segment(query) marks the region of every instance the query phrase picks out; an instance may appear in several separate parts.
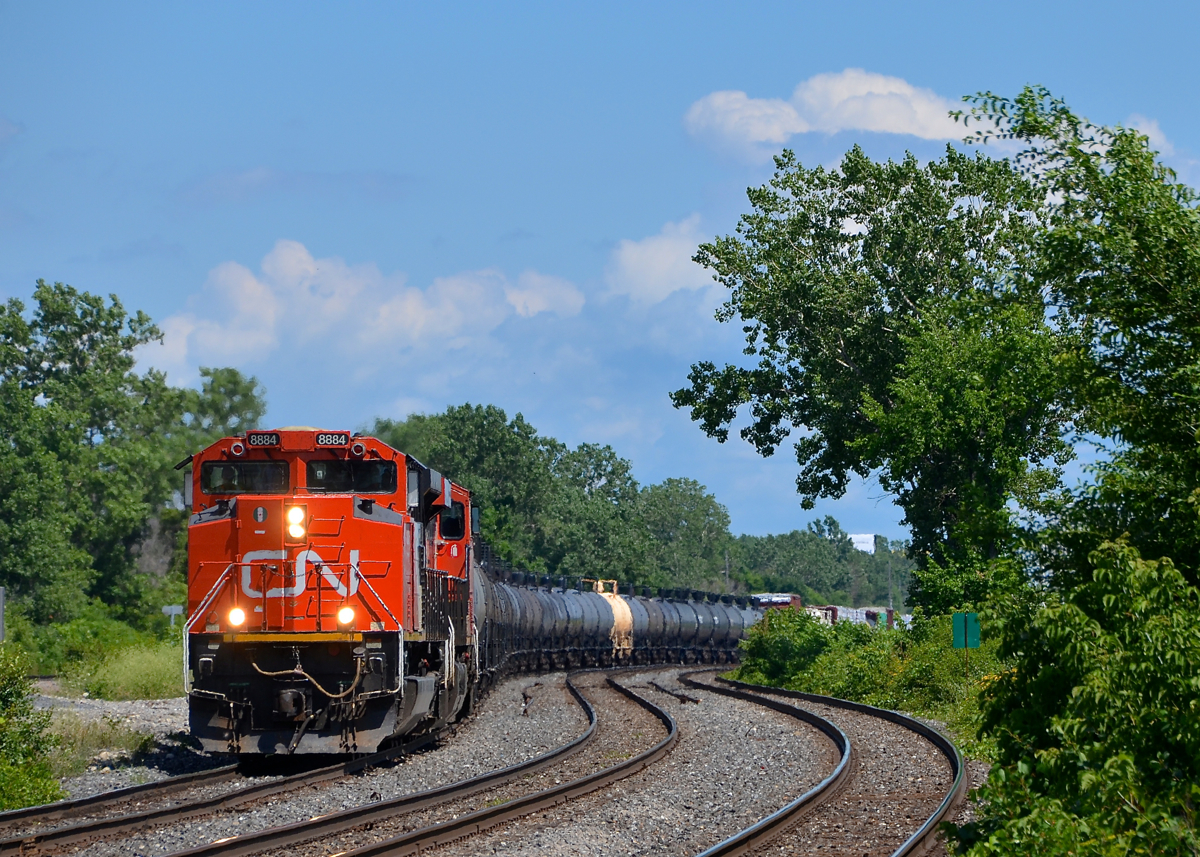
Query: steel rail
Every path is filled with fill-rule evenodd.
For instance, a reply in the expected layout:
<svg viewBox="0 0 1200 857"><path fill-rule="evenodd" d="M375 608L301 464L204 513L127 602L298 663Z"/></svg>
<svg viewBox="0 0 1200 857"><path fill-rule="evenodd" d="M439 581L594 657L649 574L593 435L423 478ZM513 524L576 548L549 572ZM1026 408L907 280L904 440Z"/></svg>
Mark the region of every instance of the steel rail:
<svg viewBox="0 0 1200 857"><path fill-rule="evenodd" d="M962 800L966 792L965 764L961 753L954 744L937 730L905 714L864 704L836 698L766 686L753 685L717 676L715 680L731 688L754 694L768 694L848 710L889 721L919 734L935 746L949 760L954 776L952 784L938 807L914 833L894 852L891 857L907 857L925 852L935 844L938 826ZM711 849L700 856L718 853L741 853L737 852L716 852Z"/></svg>
<svg viewBox="0 0 1200 857"><path fill-rule="evenodd" d="M701 689L760 705L808 723L829 737L840 754L838 763L829 775L808 791L758 822L702 852L700 857L724 857L746 853L760 846L788 827L802 814L812 810L840 791L850 778L852 770L850 763L854 755L850 740L836 724L809 711L770 699L746 690L711 685L696 681L690 677L706 670L699 670L679 675L679 682L695 689Z"/></svg>
<svg viewBox="0 0 1200 857"><path fill-rule="evenodd" d="M61 800L53 803L0 812L0 829L15 827L17 822L32 823L43 823L71 818L105 807L135 800L162 796L201 784L222 782L237 776L239 766L235 764L99 793L82 798Z"/></svg>
<svg viewBox="0 0 1200 857"><path fill-rule="evenodd" d="M166 857L235 857L257 853L268 849L285 848L398 815L423 809L463 797L516 780L575 754L592 741L596 734L597 720L595 710L568 677L567 688L588 718L588 729L569 742L531 759L455 783L361 806L354 807L303 821L218 840L205 845L173 853Z"/></svg>
<svg viewBox="0 0 1200 857"><path fill-rule="evenodd" d="M498 825L538 811L545 810L590 793L635 774L662 758L671 750L678 736L677 724L668 712L608 677L608 685L658 718L667 730L667 735L653 747L616 765L552 788L467 814L455 819L409 832L396 837L341 853L337 857L400 857L476 835Z"/></svg>
<svg viewBox="0 0 1200 857"><path fill-rule="evenodd" d="M440 736L432 734L419 737L390 749L329 766L232 791L218 796L106 818L90 820L45 831L36 831L0 840L0 857L50 851L63 847L140 829L154 824L169 823L240 805L246 802L304 786L314 785L357 773L371 766L422 747L436 740Z"/></svg>

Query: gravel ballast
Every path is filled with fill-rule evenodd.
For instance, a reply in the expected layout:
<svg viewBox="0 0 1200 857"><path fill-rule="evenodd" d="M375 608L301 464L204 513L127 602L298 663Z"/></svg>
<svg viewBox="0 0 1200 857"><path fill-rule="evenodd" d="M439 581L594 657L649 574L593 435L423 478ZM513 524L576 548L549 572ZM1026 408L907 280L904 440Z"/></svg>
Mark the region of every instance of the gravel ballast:
<svg viewBox="0 0 1200 857"><path fill-rule="evenodd" d="M459 817L486 807L494 806L599 772L649 749L666 737L666 730L658 718L633 701L607 686L604 673L575 676L574 682L595 709L597 716L597 730L592 740L584 749L545 769L523 777L517 781L423 811L411 813L371 824L369 830L356 829L280 851L265 852L265 857L316 857L350 850Z"/></svg>
<svg viewBox="0 0 1200 857"><path fill-rule="evenodd" d="M935 746L913 731L881 718L841 708L789 699L788 703L802 707L838 725L848 737L854 750L851 779L844 789L799 822L762 852L774 854L811 853L874 856L890 855L913 834L938 807L951 787L953 779L950 763Z"/></svg>
<svg viewBox="0 0 1200 857"><path fill-rule="evenodd" d="M836 752L828 739L806 723L747 702L685 688L675 680L682 669L618 676L618 681L660 705L676 719L681 733L673 751L657 764L602 791L494 829L471 840L437 849L440 857L499 853L509 855L669 855L693 854L712 846L801 795L826 776L836 763ZM650 686L652 680L666 689L701 699L698 703L686 703Z"/></svg>
<svg viewBox="0 0 1200 857"><path fill-rule="evenodd" d="M587 719L565 687L565 675L560 673L534 677L518 677L501 682L481 703L475 714L457 729L457 734L434 749L405 757L402 761L317 787L303 788L225 812L183 822L167 827L137 832L109 841L97 842L71 853L96 857L131 857L135 855L161 855L201 845L222 838L301 821L345 808L447 784L523 761L573 739L586 729Z"/></svg>

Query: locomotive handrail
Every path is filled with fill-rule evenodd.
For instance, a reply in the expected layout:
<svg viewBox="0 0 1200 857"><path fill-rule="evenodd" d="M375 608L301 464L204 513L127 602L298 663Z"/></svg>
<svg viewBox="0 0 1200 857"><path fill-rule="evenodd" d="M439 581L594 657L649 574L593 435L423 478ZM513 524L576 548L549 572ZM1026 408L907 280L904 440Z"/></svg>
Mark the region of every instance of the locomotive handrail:
<svg viewBox="0 0 1200 857"><path fill-rule="evenodd" d="M231 574L234 564L230 563L220 574L209 591L185 623L183 637L183 686L186 694L192 691L192 684L189 679L190 665L190 637L193 626L197 620L208 608L218 595Z"/></svg>
<svg viewBox="0 0 1200 857"><path fill-rule="evenodd" d="M397 629L402 629L402 625L392 612L385 601L377 594L375 590L366 577L360 574L359 579L360 583L365 586L395 625Z"/></svg>

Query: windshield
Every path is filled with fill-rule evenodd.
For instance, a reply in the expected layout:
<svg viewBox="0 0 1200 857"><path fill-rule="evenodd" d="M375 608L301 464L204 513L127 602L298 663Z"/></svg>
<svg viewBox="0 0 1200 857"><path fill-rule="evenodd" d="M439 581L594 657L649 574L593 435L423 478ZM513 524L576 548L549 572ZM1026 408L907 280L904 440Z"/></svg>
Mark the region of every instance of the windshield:
<svg viewBox="0 0 1200 857"><path fill-rule="evenodd" d="M206 494L283 494L289 491L287 463L282 461L246 461L240 462L224 461L220 462L207 462L201 465L201 491Z"/></svg>
<svg viewBox="0 0 1200 857"><path fill-rule="evenodd" d="M388 461L334 460L307 461L307 486L310 491L329 493L395 493L397 485L397 468L395 462Z"/></svg>

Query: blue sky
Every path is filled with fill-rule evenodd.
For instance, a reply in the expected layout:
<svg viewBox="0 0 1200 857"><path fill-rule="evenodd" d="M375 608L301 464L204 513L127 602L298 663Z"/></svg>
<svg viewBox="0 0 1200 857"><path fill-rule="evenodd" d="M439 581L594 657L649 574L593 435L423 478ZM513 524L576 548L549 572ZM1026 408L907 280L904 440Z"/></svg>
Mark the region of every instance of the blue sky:
<svg viewBox="0 0 1200 857"><path fill-rule="evenodd" d="M789 145L806 164L831 163L857 142L875 156L936 156L955 131L943 114L963 94L985 89L1012 95L1025 83L1043 83L1095 121L1134 123L1148 132L1186 181L1200 181L1194 42L1200 31L1197 4L1033 3L617 4L0 3L0 293L27 299L38 277L120 297L128 307L147 310L166 332L166 343L141 355L179 384L194 383L200 365L233 365L258 376L268 389L270 423L350 427L469 401L495 403L565 442L606 442L632 461L642 483L681 475L701 480L731 510L734 532L784 532L831 513L851 532L905 537L897 508L871 483L805 513L794 496L795 461L785 449L765 461L738 439L720 446L666 400L696 360L739 360L741 330L712 320L723 293L688 259L699 242L730 231L746 207L745 189L769 178L771 152Z"/></svg>

